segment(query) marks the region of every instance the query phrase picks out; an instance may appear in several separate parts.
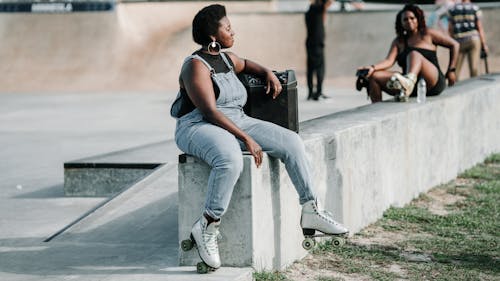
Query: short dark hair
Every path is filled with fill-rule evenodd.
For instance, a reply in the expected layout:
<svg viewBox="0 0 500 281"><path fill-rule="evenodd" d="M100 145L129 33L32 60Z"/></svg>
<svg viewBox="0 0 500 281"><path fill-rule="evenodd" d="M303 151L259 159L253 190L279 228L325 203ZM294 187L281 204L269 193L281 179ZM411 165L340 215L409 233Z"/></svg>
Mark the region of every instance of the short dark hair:
<svg viewBox="0 0 500 281"><path fill-rule="evenodd" d="M226 16L226 11L224 6L218 4L214 4L205 7L198 12L195 16L192 23L192 30L193 40L197 43L203 46L208 44L212 41L210 37L211 35L215 35L217 33L219 26L219 22L222 18Z"/></svg>
<svg viewBox="0 0 500 281"><path fill-rule="evenodd" d="M425 17L423 10L421 9L416 5L410 4L406 4L401 11L399 11L396 17L395 27L397 36L399 40L401 40L405 37L407 36L404 31L404 29L402 25L402 18L404 13L408 11L412 12L415 16L417 18L418 26L418 30L420 34L421 35L425 35L427 32Z"/></svg>

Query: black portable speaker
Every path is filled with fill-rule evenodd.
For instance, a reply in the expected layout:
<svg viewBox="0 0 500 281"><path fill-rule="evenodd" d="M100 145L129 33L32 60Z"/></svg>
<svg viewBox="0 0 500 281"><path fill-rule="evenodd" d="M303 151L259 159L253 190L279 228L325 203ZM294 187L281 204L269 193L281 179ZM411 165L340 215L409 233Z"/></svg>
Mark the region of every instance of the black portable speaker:
<svg viewBox="0 0 500 281"><path fill-rule="evenodd" d="M247 103L244 107L244 112L248 115L255 118L271 122L294 131L298 133L299 129L297 90L297 82L294 70L287 70L282 72L274 72L278 78L282 86L282 91L276 99L272 100L272 92L266 95L266 82L264 78L247 74L240 74L239 79L243 84L247 91L248 97Z"/></svg>

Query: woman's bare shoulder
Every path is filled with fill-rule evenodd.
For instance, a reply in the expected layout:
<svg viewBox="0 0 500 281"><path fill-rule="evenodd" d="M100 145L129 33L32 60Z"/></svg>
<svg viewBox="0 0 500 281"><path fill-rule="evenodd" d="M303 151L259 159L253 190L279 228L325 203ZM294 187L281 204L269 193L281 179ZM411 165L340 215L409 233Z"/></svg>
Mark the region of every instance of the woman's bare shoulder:
<svg viewBox="0 0 500 281"><path fill-rule="evenodd" d="M242 59L239 56L233 52L229 51L225 51L227 52L223 52L229 56L229 57L233 62L234 63L235 63L240 60Z"/></svg>
<svg viewBox="0 0 500 281"><path fill-rule="evenodd" d="M391 48L394 47L396 47L398 50L402 48L403 44L398 37L396 37L392 40L391 44Z"/></svg>
<svg viewBox="0 0 500 281"><path fill-rule="evenodd" d="M232 62L235 67L236 74L242 71L244 67L244 60L234 53L229 51L228 51L224 53L227 55L228 55Z"/></svg>
<svg viewBox="0 0 500 281"><path fill-rule="evenodd" d="M432 39L436 37L441 37L445 35L447 35L443 33L443 32L437 29L432 28L428 28L426 34L428 36Z"/></svg>

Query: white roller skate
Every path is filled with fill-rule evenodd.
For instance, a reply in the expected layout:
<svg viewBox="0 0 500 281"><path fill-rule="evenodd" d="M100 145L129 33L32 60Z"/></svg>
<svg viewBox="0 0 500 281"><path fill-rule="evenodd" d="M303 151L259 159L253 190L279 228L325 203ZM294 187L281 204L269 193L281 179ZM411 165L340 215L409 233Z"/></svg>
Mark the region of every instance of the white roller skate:
<svg viewBox="0 0 500 281"><path fill-rule="evenodd" d="M197 264L197 272L202 274L207 273L210 271L214 271L221 266L217 240L219 236L219 231L220 221L215 221L209 224L205 216L202 216L193 226L191 232L190 239L184 240L181 243L181 247L183 251L188 251L196 246L199 255L202 261Z"/></svg>
<svg viewBox="0 0 500 281"><path fill-rule="evenodd" d="M304 249L309 250L313 248L316 243L314 238L319 237L332 237L332 244L336 246L340 246L344 244L344 237L348 234L348 230L333 219L332 214L324 210L320 209L316 201L314 200L310 200L304 204L302 208L301 225L305 239L303 241L302 245ZM322 233L315 234L317 230Z"/></svg>
<svg viewBox="0 0 500 281"><path fill-rule="evenodd" d="M405 75L401 75L400 73L394 73L389 80L386 85L388 89L400 90L400 94L395 97L397 101L401 101L406 102L411 94L414 88L417 78L415 74L409 73Z"/></svg>

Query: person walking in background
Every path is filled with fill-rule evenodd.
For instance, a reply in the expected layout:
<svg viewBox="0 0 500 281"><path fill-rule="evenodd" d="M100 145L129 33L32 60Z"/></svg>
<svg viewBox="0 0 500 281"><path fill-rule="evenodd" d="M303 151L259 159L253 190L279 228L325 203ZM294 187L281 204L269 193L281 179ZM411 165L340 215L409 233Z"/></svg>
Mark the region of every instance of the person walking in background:
<svg viewBox="0 0 500 281"><path fill-rule="evenodd" d="M449 27L448 29L451 36L459 42L460 46L456 69L457 79L459 78L465 56L467 56L469 65L470 77L474 77L478 75L478 70L481 52L482 49L486 55L488 52L488 46L487 46L481 19L482 17L482 13L477 5L472 4L470 0L463 0L462 3L457 3L448 11L449 19Z"/></svg>
<svg viewBox="0 0 500 281"><path fill-rule="evenodd" d="M306 45L307 55L307 68L308 100L317 100L320 98L328 98L328 96L324 95L322 91L322 85L325 73L325 63L324 50L326 13L328 8L332 3L332 0L312 0L309 9L305 15L305 19L307 31ZM314 89L313 76L316 75L316 92Z"/></svg>

